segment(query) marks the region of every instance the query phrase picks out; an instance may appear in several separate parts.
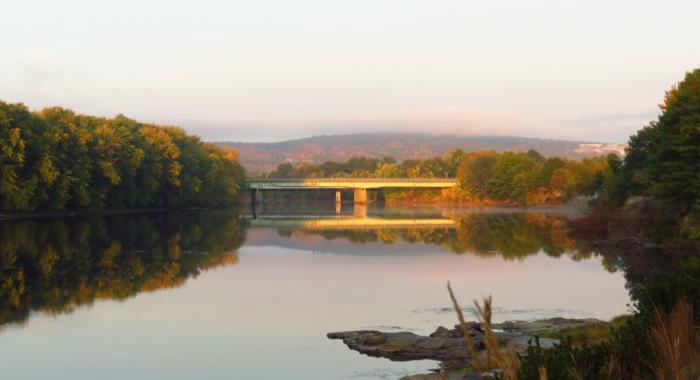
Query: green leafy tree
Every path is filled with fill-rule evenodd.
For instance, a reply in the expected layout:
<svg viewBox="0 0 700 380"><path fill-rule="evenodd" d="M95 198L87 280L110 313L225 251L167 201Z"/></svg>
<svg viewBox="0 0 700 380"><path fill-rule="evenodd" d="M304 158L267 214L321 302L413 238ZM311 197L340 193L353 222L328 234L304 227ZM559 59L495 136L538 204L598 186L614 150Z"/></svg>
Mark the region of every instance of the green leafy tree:
<svg viewBox="0 0 700 380"><path fill-rule="evenodd" d="M9 212L45 210L162 207L208 206L235 203L245 173L237 160L236 152L201 142L198 137L188 135L180 128L140 123L121 115L111 119L76 114L70 110L54 107L34 113L28 111L23 105L0 102L0 211Z"/></svg>
<svg viewBox="0 0 700 380"><path fill-rule="evenodd" d="M525 196L532 186L533 181L529 174L536 170L537 166L537 161L527 154L510 152L506 152L498 156L498 157L492 168L492 175L486 185L487 194L494 199L511 199L524 200Z"/></svg>
<svg viewBox="0 0 700 380"><path fill-rule="evenodd" d="M482 200L487 196L487 185L491 178L493 167L497 159L497 155L495 151L482 151L469 154L463 159L458 168L457 173L457 177L461 187Z"/></svg>
<svg viewBox="0 0 700 380"><path fill-rule="evenodd" d="M685 79L666 93L664 103L661 107L662 112L659 118L630 138L624 169L628 180L631 193L648 194L667 200L686 208L697 206L700 199L700 68L686 74Z"/></svg>

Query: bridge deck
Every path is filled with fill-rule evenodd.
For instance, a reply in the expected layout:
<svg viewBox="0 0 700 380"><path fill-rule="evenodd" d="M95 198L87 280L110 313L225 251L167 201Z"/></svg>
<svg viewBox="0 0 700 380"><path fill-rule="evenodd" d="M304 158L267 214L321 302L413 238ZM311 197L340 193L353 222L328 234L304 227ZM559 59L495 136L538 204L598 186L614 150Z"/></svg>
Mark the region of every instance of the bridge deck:
<svg viewBox="0 0 700 380"><path fill-rule="evenodd" d="M307 179L274 179L246 180L247 186L251 189L259 190L308 189L320 188L333 189L365 189L388 188L451 188L457 185L455 179L447 178L343 178L311 178Z"/></svg>

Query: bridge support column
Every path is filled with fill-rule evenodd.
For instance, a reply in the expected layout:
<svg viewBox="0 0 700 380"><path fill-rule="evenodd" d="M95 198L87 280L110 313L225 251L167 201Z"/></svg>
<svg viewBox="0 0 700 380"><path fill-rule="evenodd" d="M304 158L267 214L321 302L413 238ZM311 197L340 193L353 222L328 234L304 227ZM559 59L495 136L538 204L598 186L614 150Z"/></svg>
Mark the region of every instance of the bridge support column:
<svg viewBox="0 0 700 380"><path fill-rule="evenodd" d="M342 194L340 190L336 190L335 199L335 210L336 214L340 214L342 210Z"/></svg>
<svg viewBox="0 0 700 380"><path fill-rule="evenodd" d="M258 204L262 204L263 200L263 195L261 190L256 189L252 189L251 192L251 202L253 205Z"/></svg>
<svg viewBox="0 0 700 380"><path fill-rule="evenodd" d="M354 192L354 203L357 204L363 204L361 205L367 204L367 190L365 189L355 189Z"/></svg>
<svg viewBox="0 0 700 380"><path fill-rule="evenodd" d="M353 207L353 213L356 218L366 218L368 213L368 208L366 204L355 204Z"/></svg>

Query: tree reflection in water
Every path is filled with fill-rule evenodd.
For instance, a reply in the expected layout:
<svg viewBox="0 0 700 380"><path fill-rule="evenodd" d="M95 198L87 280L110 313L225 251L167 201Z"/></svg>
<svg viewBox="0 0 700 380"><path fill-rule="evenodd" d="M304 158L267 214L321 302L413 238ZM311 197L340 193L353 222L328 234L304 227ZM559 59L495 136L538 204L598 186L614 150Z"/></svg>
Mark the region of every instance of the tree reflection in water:
<svg viewBox="0 0 700 380"><path fill-rule="evenodd" d="M206 269L237 263L237 249L244 243L247 224L235 211L175 213L33 221L0 222L0 326L26 321L33 310L56 316L100 299L125 299L139 293L180 286ZM567 256L576 261L598 256L607 270L625 272L632 298L640 299L640 289L646 288L660 276L686 266L684 255L674 255L674 266L666 252L646 253L592 249L591 239L578 236L572 222L560 214L507 212L450 214L451 226L382 227L374 219L371 227L347 228L309 228L302 225L275 227L279 235L299 237L319 236L328 240L340 239L354 244L377 243L387 244L418 243L440 246L449 253L500 257L506 260L521 260L542 252L551 257ZM664 264L645 265L649 262Z"/></svg>
<svg viewBox="0 0 700 380"><path fill-rule="evenodd" d="M55 315L70 312L79 306L91 304L95 299L125 299L139 293L180 286L187 280L212 267L235 264L237 260L236 251L245 240L237 214L232 212L208 212L183 215L177 213L62 220L0 222L0 325L25 321L33 310Z"/></svg>
<svg viewBox="0 0 700 380"><path fill-rule="evenodd" d="M541 213L486 213L455 215L451 216L454 222L454 227L383 228L379 227L347 229L278 228L279 236L302 236L317 235L329 240L338 239L345 239L350 242L362 244L371 242L393 244L400 242L429 244L442 246L446 251L459 254L472 254L482 256L500 256L506 260L521 259L544 251L548 256L556 257L567 255L575 260L590 258L594 253L583 244L579 244L570 234L569 221L560 215Z"/></svg>

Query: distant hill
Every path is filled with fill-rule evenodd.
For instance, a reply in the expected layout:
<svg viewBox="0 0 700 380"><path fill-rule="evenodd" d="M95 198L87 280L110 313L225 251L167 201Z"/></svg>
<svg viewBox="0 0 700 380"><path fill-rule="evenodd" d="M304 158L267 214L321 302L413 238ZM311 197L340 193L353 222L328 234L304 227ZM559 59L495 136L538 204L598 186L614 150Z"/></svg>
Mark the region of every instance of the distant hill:
<svg viewBox="0 0 700 380"><path fill-rule="evenodd" d="M466 151L471 151L492 149L498 151L524 151L535 149L545 156L557 155L572 158L588 157L615 152L622 153L624 146L617 144L607 144L573 141L505 136L477 136L410 134L381 134L364 133L344 135L327 135L270 143L216 142L217 145L232 147L239 151L239 161L250 171L272 171L281 162L322 162L330 160L343 161L354 156L367 156L371 157L392 156L399 160L441 156L451 150L460 148Z"/></svg>

